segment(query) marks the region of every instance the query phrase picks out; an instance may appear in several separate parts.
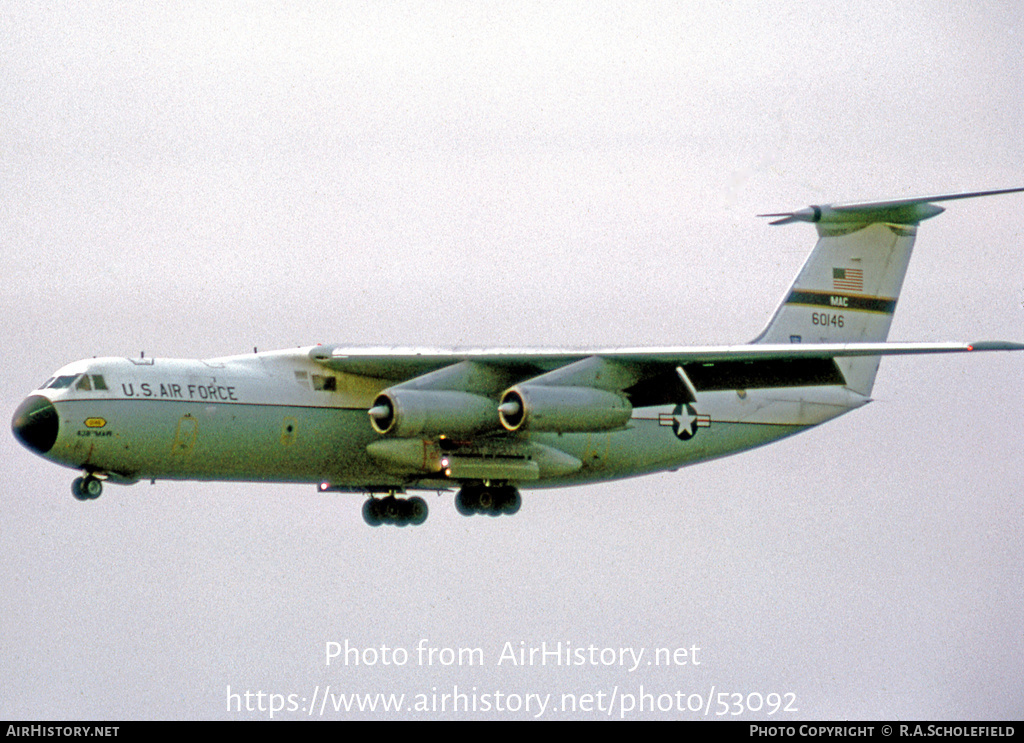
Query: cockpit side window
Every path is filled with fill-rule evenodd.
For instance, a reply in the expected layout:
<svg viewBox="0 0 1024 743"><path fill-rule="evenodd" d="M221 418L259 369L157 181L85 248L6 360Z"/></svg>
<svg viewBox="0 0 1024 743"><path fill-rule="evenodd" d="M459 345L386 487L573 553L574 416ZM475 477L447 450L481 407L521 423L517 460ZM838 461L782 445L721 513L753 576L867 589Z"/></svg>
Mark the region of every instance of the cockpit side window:
<svg viewBox="0 0 1024 743"><path fill-rule="evenodd" d="M102 375L94 374L92 376L93 388L96 390L106 391L108 388Z"/></svg>
<svg viewBox="0 0 1024 743"><path fill-rule="evenodd" d="M89 375L83 374L78 380L75 386L75 390L91 391L92 387Z"/></svg>

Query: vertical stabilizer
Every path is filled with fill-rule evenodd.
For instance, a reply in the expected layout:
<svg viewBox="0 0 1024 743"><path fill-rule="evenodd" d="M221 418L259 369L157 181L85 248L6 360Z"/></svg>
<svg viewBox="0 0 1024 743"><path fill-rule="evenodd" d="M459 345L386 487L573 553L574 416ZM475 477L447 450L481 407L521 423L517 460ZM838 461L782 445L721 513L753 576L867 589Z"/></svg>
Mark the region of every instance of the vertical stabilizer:
<svg viewBox="0 0 1024 743"><path fill-rule="evenodd" d="M819 238L817 244L767 326L753 343L834 343L881 342L886 340L911 254L919 223L941 213L943 209L929 202L942 201L1024 190L1019 188L1005 190L870 203L816 206L789 213L762 215L779 218L771 224L787 224L800 221L815 223ZM850 389L866 396L870 394L880 357L836 358Z"/></svg>

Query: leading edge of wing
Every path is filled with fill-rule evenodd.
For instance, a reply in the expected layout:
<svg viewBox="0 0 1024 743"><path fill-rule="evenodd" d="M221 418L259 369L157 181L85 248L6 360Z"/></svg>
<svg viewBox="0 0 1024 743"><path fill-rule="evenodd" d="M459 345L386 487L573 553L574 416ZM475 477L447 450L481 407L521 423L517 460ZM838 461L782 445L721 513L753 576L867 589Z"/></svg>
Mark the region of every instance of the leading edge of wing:
<svg viewBox="0 0 1024 743"><path fill-rule="evenodd" d="M810 343L672 347L570 349L468 349L392 348L355 348L336 346L316 346L308 352L311 359L333 370L388 379L408 378L463 361L469 361L506 367L513 366L533 367L539 372L548 371L573 362L592 357L627 363L683 364L716 362L903 355L981 351L1023 351L1024 344L1005 341L980 341L971 343L959 342L928 343L910 342L821 344Z"/></svg>
<svg viewBox="0 0 1024 743"><path fill-rule="evenodd" d="M944 342L938 343L912 342L849 343L831 344L827 343L757 344L728 346L688 347L676 349L656 349L598 352L594 354L610 359L621 358L634 358L664 363L679 359L688 363L701 362L788 359L852 357L970 352L975 351L1024 351L1024 344L1005 341L979 341L974 343L956 342Z"/></svg>

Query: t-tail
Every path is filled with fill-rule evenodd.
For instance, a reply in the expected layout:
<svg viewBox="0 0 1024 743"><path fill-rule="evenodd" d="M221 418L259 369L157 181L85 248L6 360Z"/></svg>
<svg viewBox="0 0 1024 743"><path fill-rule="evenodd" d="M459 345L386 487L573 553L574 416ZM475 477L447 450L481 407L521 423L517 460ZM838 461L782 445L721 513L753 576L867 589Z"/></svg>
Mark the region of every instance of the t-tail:
<svg viewBox="0 0 1024 743"><path fill-rule="evenodd" d="M1024 187L1010 189L878 202L815 206L788 213L758 215L777 218L772 225L806 222L814 223L819 236L818 242L765 329L753 342L761 344L798 343L868 343L886 341L920 222L944 212L934 202L1024 191ZM865 396L871 392L880 357L867 356L835 359L850 389Z"/></svg>

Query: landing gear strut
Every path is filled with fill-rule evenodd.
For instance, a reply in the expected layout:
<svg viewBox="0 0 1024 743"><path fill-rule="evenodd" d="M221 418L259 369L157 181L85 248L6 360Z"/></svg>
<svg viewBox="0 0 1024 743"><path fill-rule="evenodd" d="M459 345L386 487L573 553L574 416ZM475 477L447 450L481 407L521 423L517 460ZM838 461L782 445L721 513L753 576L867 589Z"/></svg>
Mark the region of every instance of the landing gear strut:
<svg viewBox="0 0 1024 743"><path fill-rule="evenodd" d="M392 494L380 499L370 498L365 502L362 511L364 520L371 526L379 526L383 524L388 524L397 526L420 525L425 521L428 515L428 508L426 503L420 496L407 499L397 498Z"/></svg>
<svg viewBox="0 0 1024 743"><path fill-rule="evenodd" d="M72 484L72 492L75 498L80 501L94 500L100 497L103 488L102 481L90 474L75 479Z"/></svg>
<svg viewBox="0 0 1024 743"><path fill-rule="evenodd" d="M521 498L519 492L513 485L488 485L482 484L467 484L462 487L456 496L455 501L456 508L461 515L468 516L475 514L484 514L494 516L515 514L521 506Z"/></svg>

